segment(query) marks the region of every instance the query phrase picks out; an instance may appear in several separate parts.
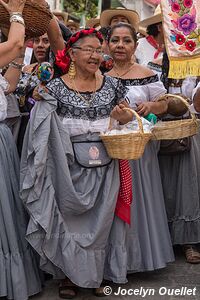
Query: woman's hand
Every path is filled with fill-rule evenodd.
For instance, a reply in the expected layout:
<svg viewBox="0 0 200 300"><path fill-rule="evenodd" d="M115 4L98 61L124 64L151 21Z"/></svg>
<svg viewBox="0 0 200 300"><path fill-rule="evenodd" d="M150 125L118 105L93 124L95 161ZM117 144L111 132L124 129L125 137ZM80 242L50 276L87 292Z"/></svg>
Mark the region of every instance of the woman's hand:
<svg viewBox="0 0 200 300"><path fill-rule="evenodd" d="M37 85L33 91L32 96L35 101L39 101L43 99L41 95L39 93L39 89L43 88L41 89L45 90L43 91L47 93L48 91L46 87L44 85L40 84L38 86Z"/></svg>
<svg viewBox="0 0 200 300"><path fill-rule="evenodd" d="M141 103L137 106L137 110L136 110L139 115L142 116L147 116L150 112L151 114L152 104L151 102L143 102L145 103Z"/></svg>
<svg viewBox="0 0 200 300"><path fill-rule="evenodd" d="M22 13L23 11L26 0L9 0L8 3L6 3L2 0L0 0L0 2L4 8L8 11L9 14L11 14L15 12Z"/></svg>
<svg viewBox="0 0 200 300"><path fill-rule="evenodd" d="M117 105L116 105L112 111L110 115L112 118L118 121L122 124L125 124L131 121L133 117L133 114L129 111L123 109L127 107L127 105L121 104Z"/></svg>

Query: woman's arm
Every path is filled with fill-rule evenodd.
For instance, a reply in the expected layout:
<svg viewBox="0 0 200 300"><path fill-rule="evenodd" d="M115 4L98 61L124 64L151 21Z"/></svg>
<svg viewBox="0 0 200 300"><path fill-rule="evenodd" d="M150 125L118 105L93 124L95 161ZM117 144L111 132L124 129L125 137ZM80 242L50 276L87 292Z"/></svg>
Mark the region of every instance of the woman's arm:
<svg viewBox="0 0 200 300"><path fill-rule="evenodd" d="M24 56L23 56L14 60L10 65L8 69L4 75L4 78L8 81L9 85L9 89L4 93L8 94L15 91L16 88L19 81L20 75L21 75L22 67L24 66L23 62L24 58Z"/></svg>
<svg viewBox="0 0 200 300"><path fill-rule="evenodd" d="M55 16L54 16L52 20L50 22L47 33L48 35L49 40L50 44L50 47L54 54L56 55L57 51L59 50L63 50L65 48L64 39L63 39L61 31L57 20Z"/></svg>
<svg viewBox="0 0 200 300"><path fill-rule="evenodd" d="M1 68L8 64L14 59L19 56L24 44L25 30L24 22L22 17L22 13L26 0L9 0L7 4L2 0L0 0L0 2L9 13L11 17L10 19L11 23L11 24L9 32L8 39L6 42L0 44L0 68Z"/></svg>

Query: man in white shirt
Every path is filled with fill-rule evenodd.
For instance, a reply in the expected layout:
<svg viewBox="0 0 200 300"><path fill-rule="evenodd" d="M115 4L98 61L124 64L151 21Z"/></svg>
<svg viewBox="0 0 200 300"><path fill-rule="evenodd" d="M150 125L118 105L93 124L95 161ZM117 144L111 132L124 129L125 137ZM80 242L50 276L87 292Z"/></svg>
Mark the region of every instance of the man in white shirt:
<svg viewBox="0 0 200 300"><path fill-rule="evenodd" d="M137 60L139 64L146 65L150 62L154 62L154 61L159 59L162 58L163 54L164 46L164 38L162 24L161 13L160 6L158 6L155 11L154 15L140 22L139 25L140 26L144 28L148 28L146 30L148 35L146 37L139 39L138 45L135 54Z"/></svg>

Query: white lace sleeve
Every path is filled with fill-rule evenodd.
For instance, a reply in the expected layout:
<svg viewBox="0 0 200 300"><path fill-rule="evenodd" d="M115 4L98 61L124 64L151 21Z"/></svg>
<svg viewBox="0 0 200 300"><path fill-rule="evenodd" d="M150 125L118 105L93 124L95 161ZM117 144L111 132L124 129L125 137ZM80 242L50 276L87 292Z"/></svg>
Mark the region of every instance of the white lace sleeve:
<svg viewBox="0 0 200 300"><path fill-rule="evenodd" d="M4 79L2 75L0 75L0 121L4 121L2 120L6 119L7 115L7 100L4 93L9 90L9 83Z"/></svg>

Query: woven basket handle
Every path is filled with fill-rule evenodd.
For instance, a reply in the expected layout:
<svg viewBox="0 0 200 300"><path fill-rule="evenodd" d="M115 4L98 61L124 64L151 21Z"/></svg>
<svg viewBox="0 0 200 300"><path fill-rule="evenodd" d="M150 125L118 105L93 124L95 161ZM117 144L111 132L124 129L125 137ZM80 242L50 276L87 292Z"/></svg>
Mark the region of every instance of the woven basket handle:
<svg viewBox="0 0 200 300"><path fill-rule="evenodd" d="M122 108L124 109L122 110L129 111L135 116L139 126L139 131L140 133L144 133L142 121L140 117L137 112L130 108L124 107L126 108ZM110 131L113 127L114 119L110 118L109 129Z"/></svg>
<svg viewBox="0 0 200 300"><path fill-rule="evenodd" d="M166 100L166 96L172 97L180 100L184 103L188 110L189 112L189 105L187 101L180 95L167 93L167 94L164 95L159 98L158 101L165 100ZM195 114L194 114L190 112L191 116L193 120L196 120Z"/></svg>
<svg viewBox="0 0 200 300"><path fill-rule="evenodd" d="M182 96L177 94L172 94L168 93L163 95L156 101L166 100L166 97L172 97L180 100L185 104L188 109L189 109L189 105L187 101Z"/></svg>

